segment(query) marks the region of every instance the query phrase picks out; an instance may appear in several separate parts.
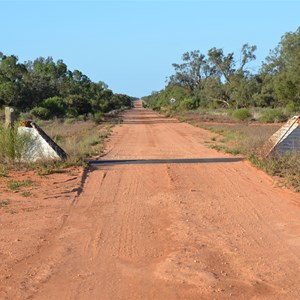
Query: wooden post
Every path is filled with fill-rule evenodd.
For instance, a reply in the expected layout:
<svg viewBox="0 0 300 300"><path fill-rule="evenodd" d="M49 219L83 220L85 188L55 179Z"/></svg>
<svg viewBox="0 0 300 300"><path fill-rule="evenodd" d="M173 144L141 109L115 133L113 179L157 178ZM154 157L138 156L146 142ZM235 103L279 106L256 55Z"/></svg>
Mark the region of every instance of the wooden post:
<svg viewBox="0 0 300 300"><path fill-rule="evenodd" d="M12 128L16 119L15 118L15 112L13 108L11 107L5 107L5 127L10 128Z"/></svg>

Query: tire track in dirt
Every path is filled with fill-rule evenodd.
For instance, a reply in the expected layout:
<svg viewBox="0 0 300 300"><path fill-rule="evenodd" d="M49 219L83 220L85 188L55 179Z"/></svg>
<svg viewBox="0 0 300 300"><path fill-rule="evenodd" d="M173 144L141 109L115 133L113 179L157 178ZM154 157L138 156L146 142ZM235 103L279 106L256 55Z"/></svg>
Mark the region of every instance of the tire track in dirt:
<svg viewBox="0 0 300 300"><path fill-rule="evenodd" d="M300 288L297 277L300 266L300 222L299 195L273 187L272 179L243 162L219 163L99 166L89 173L82 193L73 207L62 228L48 246L22 264L17 266L15 272L8 281L7 299L229 299L298 299ZM224 158L231 157L206 148L204 142L212 135L207 131L163 117L139 106L124 116L124 124L115 128L105 159L194 158Z"/></svg>

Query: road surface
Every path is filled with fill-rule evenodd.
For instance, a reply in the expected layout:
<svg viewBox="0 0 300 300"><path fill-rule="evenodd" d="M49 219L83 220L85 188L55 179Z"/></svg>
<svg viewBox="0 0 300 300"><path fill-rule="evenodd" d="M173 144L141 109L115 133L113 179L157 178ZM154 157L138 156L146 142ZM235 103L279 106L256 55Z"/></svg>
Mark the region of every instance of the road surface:
<svg viewBox="0 0 300 300"><path fill-rule="evenodd" d="M300 197L296 194L275 187L271 178L252 167L248 163L208 148L205 143L212 135L207 131L161 116L154 112L142 108L138 102L135 109L125 114L124 123L116 127L103 160L113 160L115 163L97 164L88 175L83 192L73 205L61 229L56 231L46 246L17 266L9 282L11 291L7 294L14 299L148 299L300 299ZM137 163L125 164L123 160L141 160Z"/></svg>

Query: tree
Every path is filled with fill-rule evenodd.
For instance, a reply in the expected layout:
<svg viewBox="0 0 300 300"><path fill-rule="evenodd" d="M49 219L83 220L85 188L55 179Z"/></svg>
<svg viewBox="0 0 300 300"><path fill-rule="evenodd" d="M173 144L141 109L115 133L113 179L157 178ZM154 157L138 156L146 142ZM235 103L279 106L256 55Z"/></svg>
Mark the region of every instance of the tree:
<svg viewBox="0 0 300 300"><path fill-rule="evenodd" d="M243 44L241 51L241 60L239 61L240 65L238 67L238 61L234 57L234 53L228 53L226 56L223 52L223 49L219 49L213 48L208 51L208 55L210 63L214 66L219 77L221 82L225 83L221 85L222 87L222 92L218 91L216 96L221 95L223 97L218 100L222 102L228 106L233 105L237 108L241 106L247 106L247 103L252 96L256 91L256 89L252 89L247 85L251 83L253 88L255 86L255 82L249 72L245 68L249 62L253 61L256 58L254 54L256 50L256 46L250 46L247 44Z"/></svg>
<svg viewBox="0 0 300 300"><path fill-rule="evenodd" d="M69 115L75 116L80 115L87 115L88 113L107 112L113 109L118 109L122 107L131 107L131 102L133 98L122 94L114 94L103 81L93 82L84 74L78 70L70 71L65 63L61 60L54 61L52 57L45 58L41 57L37 58L33 61L28 61L22 64L18 62L18 58L15 55L7 56L0 52L0 108L4 105L11 105L26 111L30 111L36 116L47 119L53 117L63 117L67 110Z"/></svg>
<svg viewBox="0 0 300 300"><path fill-rule="evenodd" d="M74 116L79 115L87 115L90 111L91 113L91 105L87 99L80 95L68 95L65 100L69 110Z"/></svg>
<svg viewBox="0 0 300 300"><path fill-rule="evenodd" d="M66 104L62 98L56 96L56 97L49 98L43 101L42 106L48 109L50 117L62 117L65 115L67 106L66 105Z"/></svg>
<svg viewBox="0 0 300 300"><path fill-rule="evenodd" d="M22 106L22 107L26 106L24 102L25 95L25 91L24 87L22 83L22 78L27 72L25 65L18 63L18 59L15 55L7 56L0 52L0 103L8 105L18 106Z"/></svg>
<svg viewBox="0 0 300 300"><path fill-rule="evenodd" d="M267 62L263 65L261 73L266 77L272 78L273 92L272 96L275 98L278 104L285 105L289 103L293 103L299 106L300 104L300 27L294 32L288 32L282 37L278 47L275 48L266 59Z"/></svg>
<svg viewBox="0 0 300 300"><path fill-rule="evenodd" d="M188 89L193 93L197 90L202 89L204 84L205 80L215 74L215 68L208 63L205 57L205 55L201 54L199 50L194 50L196 51L187 52L183 54L182 59L185 63L179 64L174 63L173 66L175 70L175 75L170 76L170 83L173 84L186 87Z"/></svg>

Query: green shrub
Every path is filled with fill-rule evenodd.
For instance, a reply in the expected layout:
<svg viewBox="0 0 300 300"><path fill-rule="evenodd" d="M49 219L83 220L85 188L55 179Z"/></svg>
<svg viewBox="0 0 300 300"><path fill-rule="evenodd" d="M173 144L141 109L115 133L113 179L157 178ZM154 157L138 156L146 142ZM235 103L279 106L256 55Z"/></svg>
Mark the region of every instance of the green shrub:
<svg viewBox="0 0 300 300"><path fill-rule="evenodd" d="M155 111L160 111L161 109L160 105L156 105L151 108Z"/></svg>
<svg viewBox="0 0 300 300"><path fill-rule="evenodd" d="M67 110L66 117L69 118L73 119L77 117L78 117L78 113L76 109L71 107L70 106Z"/></svg>
<svg viewBox="0 0 300 300"><path fill-rule="evenodd" d="M31 114L36 117L42 119L47 120L45 119L49 119L51 115L51 113L48 108L42 107L35 107L30 111L30 115Z"/></svg>
<svg viewBox="0 0 300 300"><path fill-rule="evenodd" d="M28 112L21 112L19 118L21 120L32 120L32 115Z"/></svg>
<svg viewBox="0 0 300 300"><path fill-rule="evenodd" d="M86 115L90 112L92 108L90 103L87 98L79 94L74 94L76 95L68 95L65 99L65 101L68 107L68 114L70 114L70 109L75 110L78 116L79 115ZM77 115L72 115L75 116Z"/></svg>
<svg viewBox="0 0 300 300"><path fill-rule="evenodd" d="M235 120L240 121L244 121L252 117L252 116L251 112L248 109L244 108L240 108L242 109L238 109L234 111L233 110L232 116Z"/></svg>
<svg viewBox="0 0 300 300"><path fill-rule="evenodd" d="M261 122L268 123L272 123L283 122L287 120L287 117L282 110L278 109L273 109L269 108L271 109L267 109L261 112L260 119Z"/></svg>
<svg viewBox="0 0 300 300"><path fill-rule="evenodd" d="M181 110L191 110L195 108L196 106L196 104L194 100L190 98L186 98L180 102L178 109Z"/></svg>
<svg viewBox="0 0 300 300"><path fill-rule="evenodd" d="M42 104L43 107L49 110L50 117L62 117L65 115L66 111L66 105L61 97L51 97L51 98L45 99Z"/></svg>
<svg viewBox="0 0 300 300"><path fill-rule="evenodd" d="M75 118L66 118L65 120L64 118L64 123L67 124L74 124L76 120Z"/></svg>
<svg viewBox="0 0 300 300"><path fill-rule="evenodd" d="M299 104L298 104L294 102L290 102L286 105L285 109L286 111L289 115L298 113L300 112L300 108Z"/></svg>
<svg viewBox="0 0 300 300"><path fill-rule="evenodd" d="M96 112L94 115L94 119L95 123L100 124L104 119L104 113L102 112Z"/></svg>
<svg viewBox="0 0 300 300"><path fill-rule="evenodd" d="M25 134L21 134L18 132L18 128L16 125L13 129L8 128L0 127L0 161L1 163L5 162L9 162L20 161L25 150L27 146L31 139L29 135Z"/></svg>

